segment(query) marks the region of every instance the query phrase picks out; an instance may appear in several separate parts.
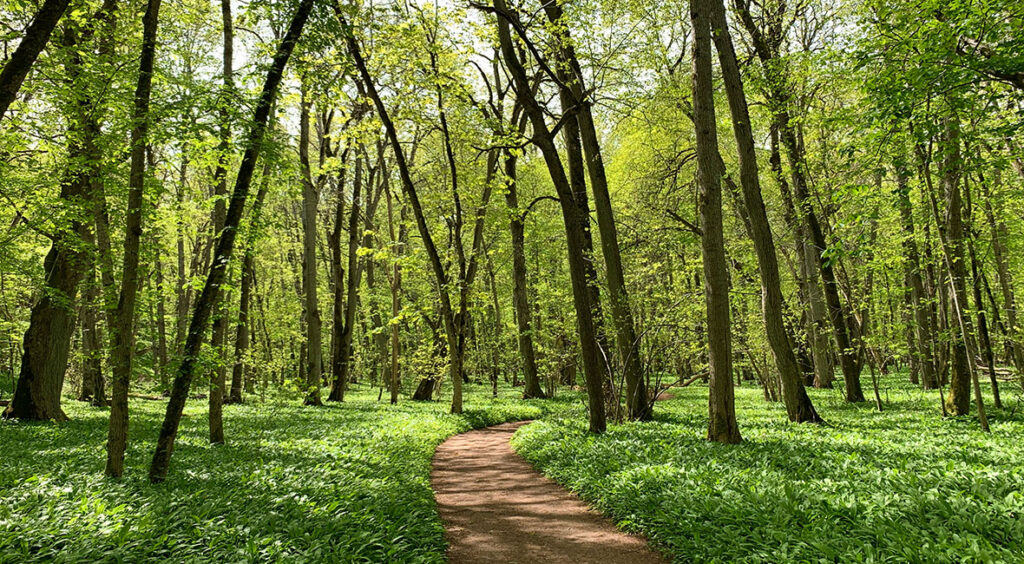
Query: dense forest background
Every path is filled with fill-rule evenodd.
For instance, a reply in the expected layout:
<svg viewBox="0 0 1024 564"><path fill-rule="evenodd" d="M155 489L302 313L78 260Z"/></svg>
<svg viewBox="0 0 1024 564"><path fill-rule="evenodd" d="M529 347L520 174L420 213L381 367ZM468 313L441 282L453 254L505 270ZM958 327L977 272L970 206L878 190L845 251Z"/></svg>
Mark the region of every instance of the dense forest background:
<svg viewBox="0 0 1024 564"><path fill-rule="evenodd" d="M983 433L1014 416L1024 388L1024 334L1017 318L1024 239L1024 6L1012 1L624 0L345 3L340 0L5 0L0 9L0 395L6 420L67 420L87 401L104 415L106 475L123 475L126 451L147 460L151 482L165 481L186 405L208 405L202 416L210 444L233 442L230 404L288 406L290 418L358 391L362 401L444 400L459 415L468 392L536 400L567 395L584 406L588 431L602 434L610 424L658 419L657 396L668 386L701 389L707 440L741 443L746 422L736 414L736 389L754 388L778 420L815 425L843 417L842 404L865 404L875 411L899 409L896 395L914 392L925 418L961 417ZM139 435L129 423L137 411L162 422Z"/></svg>

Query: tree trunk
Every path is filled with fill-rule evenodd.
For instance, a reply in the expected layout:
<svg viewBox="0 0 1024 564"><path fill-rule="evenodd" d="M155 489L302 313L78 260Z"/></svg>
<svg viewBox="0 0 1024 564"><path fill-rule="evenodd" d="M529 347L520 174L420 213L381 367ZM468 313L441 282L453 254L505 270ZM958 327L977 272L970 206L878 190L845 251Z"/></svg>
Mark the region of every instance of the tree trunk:
<svg viewBox="0 0 1024 564"><path fill-rule="evenodd" d="M506 192L505 197L509 210L512 259L513 291L513 301L517 326L518 344L525 382L523 395L524 399L543 397L537 370L536 356L530 323L531 315L529 303L527 283L527 268L524 248L525 244L524 211L519 208L516 174L517 155L506 151L505 158Z"/></svg>
<svg viewBox="0 0 1024 564"><path fill-rule="evenodd" d="M710 383L709 388L709 423L707 437L711 442L738 443L742 441L736 420L732 379L732 356L730 327L729 280L724 245L722 210L721 174L713 96L711 50L711 0L690 0L691 21L694 32L693 79L693 100L701 216L704 286L706 304Z"/></svg>
<svg viewBox="0 0 1024 564"><path fill-rule="evenodd" d="M225 226L217 242L214 262L195 307L189 330L182 361L172 386L172 390L149 472L150 482L162 482L166 477L176 436L203 339L220 287L224 280L250 187L255 166L262 144L272 103L276 95L287 63L312 9L313 0L301 0L287 31L276 52L261 93L245 143L245 147L227 215Z"/></svg>
<svg viewBox="0 0 1024 564"><path fill-rule="evenodd" d="M154 267L156 280L156 328L157 334L156 351L157 369L161 390L166 390L169 384L167 371L168 357L164 277L161 244L158 240L155 251L156 255Z"/></svg>
<svg viewBox="0 0 1024 564"><path fill-rule="evenodd" d="M566 176L553 136L545 121L545 114L532 94L525 69L519 59L511 36L509 19L515 19L515 15L510 13L504 0L493 0L494 7L498 13L498 34L502 54L516 85L517 92L523 99L524 110L529 118L533 128L533 141L541 151L558 196L565 228L569 269L587 387L589 414L589 428L592 433L603 433L606 429L604 386L606 372L605 363L597 341L596 324L587 272L587 232L576 201L573 187Z"/></svg>
<svg viewBox="0 0 1024 564"><path fill-rule="evenodd" d="M705 4L711 9L710 15L712 35L718 51L739 154L741 187L761 276L762 311L767 339L774 355L782 386L783 397L789 419L794 422L822 422L805 390L800 371L783 319L784 304L775 246L761 191L753 136L749 114L740 73L728 27L724 6L721 0L705 0Z"/></svg>
<svg viewBox="0 0 1024 564"><path fill-rule="evenodd" d="M459 348L459 335L448 289L449 278L428 227L425 214L414 183L395 127L389 116L360 52L359 45L342 13L339 5L335 1L332 6L343 27L348 30L347 45L369 96L373 101L386 132L395 157L404 192L413 211L418 231L422 239L434 274L440 301L441 313L448 343L449 351L456 352ZM460 354L449 354L449 369L453 387L452 413L462 413L461 393L463 373Z"/></svg>
<svg viewBox="0 0 1024 564"><path fill-rule="evenodd" d="M844 305L839 295L838 286L832 262L824 252L827 247L819 219L814 211L806 174L807 164L802 144L798 140L791 114L792 100L791 96L792 88L785 64L778 58L778 45L772 46L762 33L749 10L749 4L742 0L734 0L741 21L751 36L754 49L767 76L768 95L774 122L789 159L797 214L802 217L811 243L817 256L829 318L838 347L847 401L852 402L861 402L865 400L860 380L860 365L857 352L853 342L853 316L848 303Z"/></svg>
<svg viewBox="0 0 1024 564"><path fill-rule="evenodd" d="M361 272L358 255L360 236L358 225L361 212L362 180L362 168L363 160L357 156L355 160L355 167L353 180L351 208L349 212L348 225L349 238L348 245L346 290L344 315L337 345L337 368L328 401L343 401L348 383L352 356L352 341L355 323L355 316L358 303Z"/></svg>
<svg viewBox="0 0 1024 564"><path fill-rule="evenodd" d="M1010 352L1017 371L1021 376L1021 382L1024 386L1024 348L1021 344L1017 327L1017 311L1014 292L1012 275L1010 271L1008 258L1009 254L1005 242L1009 233L1000 213L1000 220L997 221L992 201L992 197L986 184L981 182L986 219L991 233L992 250L996 266L996 271L999 283L1007 326L1006 345ZM998 175L993 179L998 184L1000 179Z"/></svg>
<svg viewBox="0 0 1024 564"><path fill-rule="evenodd" d="M640 361L640 341L637 336L625 281L616 225L599 141L593 118L591 101L587 98L583 72L577 59L567 28L562 28L562 46L558 53L562 60L572 71L571 80L566 81L574 104L578 107L577 118L581 143L586 155L586 164L594 199L602 249L605 263L616 343L626 385L626 405L628 418L635 420L646 420L651 416L643 370ZM561 6L556 3L545 4L545 10L552 24L565 24Z"/></svg>
<svg viewBox="0 0 1024 564"><path fill-rule="evenodd" d="M215 200L213 216L214 236L218 238L225 227L228 165L231 135L229 106L231 102L233 90L233 23L230 0L221 0L223 42L222 73L223 83L218 107L220 120L219 133L218 159L215 174ZM225 442L224 436L222 407L224 403L226 380L225 346L229 321L227 310L227 302L222 293L214 305L214 317L211 344L216 361L211 377L209 396L209 439L211 444L220 444Z"/></svg>
<svg viewBox="0 0 1024 564"><path fill-rule="evenodd" d="M299 150L302 173L302 202L303 206L302 221L303 230L302 287L306 324L307 357L304 367L304 377L306 388L305 405L321 405L320 391L322 374L322 348L321 321L318 298L316 241L317 235L317 208L319 196L312 179L308 148L310 141L310 103L305 85L303 83L300 116L300 129Z"/></svg>
<svg viewBox="0 0 1024 564"><path fill-rule="evenodd" d="M69 0L46 0L36 14L32 22L27 28L18 46L0 72L0 119L2 119L10 105L15 99L22 84L35 62L39 54L46 46L53 30L69 5Z"/></svg>
<svg viewBox="0 0 1024 564"><path fill-rule="evenodd" d="M921 273L921 268L917 244L914 238L914 226L911 201L909 197L908 174L904 166L898 164L896 169L897 181L897 207L899 208L904 234L903 246L905 262L905 278L907 282L908 290L905 294L908 308L912 313L913 323L913 348L910 353L915 357L922 387L926 390L934 389L938 386L932 349L933 345L933 329L929 312L928 300Z"/></svg>
<svg viewBox="0 0 1024 564"><path fill-rule="evenodd" d="M139 284L139 267L143 214L143 194L146 169L146 152L149 124L149 108L157 40L157 29L161 0L149 0L143 20L143 35L138 82L136 87L131 138L131 156L121 286L117 310L117 320L112 338L111 364L113 368L111 408L107 446L107 460L105 472L107 476L120 477L124 469L124 457L128 435L128 395L132 372L135 338L135 307Z"/></svg>
<svg viewBox="0 0 1024 564"><path fill-rule="evenodd" d="M397 404L400 386L400 339L398 319L401 311L401 266L400 259L402 255L405 238L405 222L401 221L398 236L396 237L392 197L386 171L382 170L382 179L385 183L385 193L388 217L388 227L394 255L390 285L391 296L390 349L389 385L390 391L390 404ZM400 215L404 221L404 207Z"/></svg>
<svg viewBox="0 0 1024 564"><path fill-rule="evenodd" d="M99 334L98 313L97 305L100 300L99 283L96 276L95 269L90 269L85 284L85 288L83 292L81 314L82 349L84 357L82 376L82 388L78 399L99 407L106 406L106 400L102 364L104 349L103 342Z"/></svg>

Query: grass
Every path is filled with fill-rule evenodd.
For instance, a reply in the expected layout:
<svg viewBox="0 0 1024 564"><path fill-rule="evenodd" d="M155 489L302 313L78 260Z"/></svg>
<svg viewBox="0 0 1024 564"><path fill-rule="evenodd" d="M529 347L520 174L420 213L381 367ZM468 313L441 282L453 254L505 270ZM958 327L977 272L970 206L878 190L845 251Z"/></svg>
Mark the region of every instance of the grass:
<svg viewBox="0 0 1024 564"><path fill-rule="evenodd" d="M303 409L294 398L224 408L228 445L210 446L207 441L206 401L190 401L179 435L167 483L151 486L145 478L164 407L163 402L136 400L131 403L132 427L125 479L113 480L102 478L108 412L68 399L64 403L71 420L65 424L0 422L0 562L199 561L236 562L253 561L442 562L446 543L429 483L430 460L435 446L449 436L476 427L538 416L554 411L576 409L573 396L548 402L515 400L518 391L504 388L499 399L491 399L486 386L470 386L463 416L449 415L447 402L403 402L396 406L376 402L377 389L356 388L343 405Z"/></svg>
<svg viewBox="0 0 1024 564"><path fill-rule="evenodd" d="M680 562L729 561L760 562L1024 562L1024 417L1012 408L1022 400L1012 384L1003 387L1009 406L1004 412L989 407L992 435L981 433L976 419L941 419L936 392L923 393L903 381L904 375L888 377L882 384L889 399L882 414L871 404L849 405L835 391L815 390L811 393L828 426L787 424L782 406L764 402L758 389L737 389L737 411L744 442L736 447L705 442L707 388L676 389L676 398L660 403L653 423L613 425L603 437L588 436L583 419L554 416L520 429L512 440L515 449L547 475L581 495L627 529L644 533Z"/></svg>

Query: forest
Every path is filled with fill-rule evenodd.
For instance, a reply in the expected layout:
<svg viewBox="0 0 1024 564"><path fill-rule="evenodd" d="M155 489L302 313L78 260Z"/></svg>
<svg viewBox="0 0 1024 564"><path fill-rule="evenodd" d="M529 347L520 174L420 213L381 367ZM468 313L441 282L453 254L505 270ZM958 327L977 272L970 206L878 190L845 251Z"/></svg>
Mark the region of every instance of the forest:
<svg viewBox="0 0 1024 564"><path fill-rule="evenodd" d="M0 0L0 562L848 562L1024 562L1024 331L1016 307L1024 272L1024 3L1008 0Z"/></svg>

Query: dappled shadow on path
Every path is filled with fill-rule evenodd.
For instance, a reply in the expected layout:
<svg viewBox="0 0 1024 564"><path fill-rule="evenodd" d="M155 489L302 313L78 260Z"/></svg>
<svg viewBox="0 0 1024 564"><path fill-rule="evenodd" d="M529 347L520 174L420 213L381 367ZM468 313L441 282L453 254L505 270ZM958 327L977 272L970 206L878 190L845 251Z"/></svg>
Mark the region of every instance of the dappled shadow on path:
<svg viewBox="0 0 1024 564"><path fill-rule="evenodd" d="M431 479L450 546L448 556L453 564L480 562L621 563L659 563L665 561L648 547L644 539L619 532L612 523L555 483L542 476L510 449L508 442L519 423L501 425L457 435L439 446L435 454Z"/></svg>

